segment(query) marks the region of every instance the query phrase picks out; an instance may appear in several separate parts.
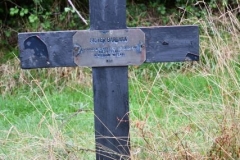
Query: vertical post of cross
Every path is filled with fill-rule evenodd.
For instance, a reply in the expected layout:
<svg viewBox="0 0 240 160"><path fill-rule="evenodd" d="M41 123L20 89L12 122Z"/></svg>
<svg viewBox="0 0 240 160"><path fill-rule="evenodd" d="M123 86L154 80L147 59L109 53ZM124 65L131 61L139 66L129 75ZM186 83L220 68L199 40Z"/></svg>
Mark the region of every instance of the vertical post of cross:
<svg viewBox="0 0 240 160"><path fill-rule="evenodd" d="M93 80L94 102L95 126L96 150L96 160L119 159L123 159L129 157L130 153L129 126L129 116L128 87L128 69L127 65L122 67L97 67L93 68ZM103 30L126 29L126 0L90 0L90 30Z"/></svg>

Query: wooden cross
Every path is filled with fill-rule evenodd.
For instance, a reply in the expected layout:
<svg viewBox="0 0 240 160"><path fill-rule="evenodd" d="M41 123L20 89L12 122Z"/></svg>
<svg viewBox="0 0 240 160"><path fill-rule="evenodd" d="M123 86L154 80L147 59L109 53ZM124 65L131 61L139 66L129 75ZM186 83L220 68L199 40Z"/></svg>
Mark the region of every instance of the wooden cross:
<svg viewBox="0 0 240 160"><path fill-rule="evenodd" d="M100 160L117 159L130 159L129 116L128 76L128 65L140 65L141 63L168 62L197 61L199 58L199 39L198 26L161 26L153 27L131 28L126 28L126 0L90 0L90 30L82 31L57 31L29 33L19 33L18 37L19 42L21 66L23 69L61 67L88 66L92 67L94 99L95 128L96 150L96 159Z"/></svg>

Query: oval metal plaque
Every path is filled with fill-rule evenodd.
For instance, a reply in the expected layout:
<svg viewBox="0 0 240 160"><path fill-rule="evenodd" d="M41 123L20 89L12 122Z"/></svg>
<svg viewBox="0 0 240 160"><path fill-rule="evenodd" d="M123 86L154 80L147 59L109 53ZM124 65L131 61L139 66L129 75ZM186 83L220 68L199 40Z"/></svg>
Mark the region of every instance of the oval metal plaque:
<svg viewBox="0 0 240 160"><path fill-rule="evenodd" d="M140 29L126 29L124 30L106 30L108 31L98 30L78 31L74 34L73 39L74 49L73 47L74 58L74 62L79 66L97 67L110 66L119 66L138 65L142 64L146 60L145 37L144 32Z"/></svg>

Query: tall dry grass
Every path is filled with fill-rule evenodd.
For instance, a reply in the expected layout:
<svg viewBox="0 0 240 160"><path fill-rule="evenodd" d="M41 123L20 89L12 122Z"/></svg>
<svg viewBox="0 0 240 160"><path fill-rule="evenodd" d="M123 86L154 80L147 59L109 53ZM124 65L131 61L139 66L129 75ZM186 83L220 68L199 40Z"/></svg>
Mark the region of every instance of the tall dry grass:
<svg viewBox="0 0 240 160"><path fill-rule="evenodd" d="M167 90L168 87L165 83L160 85L156 82L162 82L161 69L157 70L157 75L151 85L163 88L162 92L168 95L169 102L165 104L160 97L155 97L159 103L155 106L149 105L146 106L146 101L151 101L150 97L154 97L153 88L147 89L148 94L143 101L143 106L140 105L140 111L147 107L149 112L144 114L145 119L136 118L132 125L133 135L138 135L131 139L136 143L133 143L133 150L132 159L225 159L240 159L240 76L240 23L237 17L240 8L232 9L229 8L218 16L213 15L211 11L207 9L206 16L201 19L183 19L181 22L185 24L199 24L201 36L200 34L201 41L200 45L201 51L200 55L201 61L193 66L186 64L184 69L193 74L189 79L194 79L194 77L203 77L207 82L206 88L197 88L200 96L190 98L178 93L174 90ZM164 119L159 118L156 113L152 112L155 107L163 107L165 114ZM196 89L186 85L182 81L178 81L176 88L182 86L189 90L195 91ZM141 82L139 82L136 92L142 92ZM178 75L173 75L172 78L173 82ZM201 78L195 83L201 83Z"/></svg>

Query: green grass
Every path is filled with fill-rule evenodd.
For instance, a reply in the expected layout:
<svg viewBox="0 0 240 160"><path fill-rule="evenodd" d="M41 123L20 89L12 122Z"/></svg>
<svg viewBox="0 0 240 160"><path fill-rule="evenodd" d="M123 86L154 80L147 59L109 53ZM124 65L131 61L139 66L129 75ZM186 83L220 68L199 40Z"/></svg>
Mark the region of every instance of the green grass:
<svg viewBox="0 0 240 160"><path fill-rule="evenodd" d="M239 96L239 91L236 91L236 86L239 90L239 86L230 82L232 77L228 73L224 73L224 75L210 74L204 75L202 71L196 71L193 73L181 74L174 72L168 74L164 74L164 77L158 76L149 84L137 78L137 82L132 81L134 90L136 91L131 98L132 100L136 99L140 100L134 105L138 105L138 108L133 107L132 111L133 119L137 122L133 123L133 127L138 128L133 135L138 135L137 137L130 139L133 141L137 148L141 148L143 153L136 159L143 159L151 157L155 154L153 157L162 157L169 158L173 155L177 155L178 159L184 159L188 156L198 159L198 158L209 155L209 151L215 151L220 148L226 150L224 144L220 147L213 148L217 136L218 138L226 134L225 136L234 136L231 129L226 129L226 133L222 133L226 126L234 124L224 122L225 118L239 122L239 110L238 99L231 103L235 104L236 113L234 114L230 113L234 106L224 106L224 104L229 102L229 99L224 99L223 91L229 87L229 91L234 89L237 95ZM227 157L231 159L230 153L235 153L232 159L236 158L236 151L230 150ZM233 144L239 147L239 140ZM139 126L139 122L145 125L143 127ZM233 130L238 130L238 127L234 128L232 125ZM151 152L144 149L151 148ZM226 93L231 94L227 90ZM139 97L135 96L139 93ZM147 146L151 143L151 147ZM149 142L145 141L147 138ZM234 75L238 77L240 75Z"/></svg>
<svg viewBox="0 0 240 160"><path fill-rule="evenodd" d="M68 151L64 151L67 147L68 143L75 146L75 143L80 143L83 148L87 148L94 149L94 140L93 119L94 117L92 107L91 88L84 88L74 89L67 87L61 90L53 90L53 87L51 93L47 87L44 91L41 87L32 88L32 86L22 86L13 94L6 94L0 97L0 107L1 105L0 113L1 119L0 124L1 128L0 133L0 142L2 143L0 151L0 158L13 159L14 157L18 159L27 159L27 157L37 155L45 157L49 154L59 154L57 153L47 153L48 148L42 149L49 145L53 145L53 148L59 148L59 145L63 145L59 152L66 152L65 157L69 156ZM35 148L28 151L30 146ZM62 159L64 155L58 155ZM86 140L91 141L88 144ZM59 144L50 144L52 143L61 143ZM44 142L46 146L42 146ZM85 154L81 154L82 157Z"/></svg>
<svg viewBox="0 0 240 160"><path fill-rule="evenodd" d="M222 114L224 102L221 91L228 86L232 89L235 84L224 84L226 79L231 79L230 75L225 74L225 78L221 80L221 75L208 74L204 75L202 71L198 69L183 73L179 70L167 73L161 73L161 65L153 65L154 70L150 71L155 75L149 79L148 75L135 75L141 68L130 69L129 87L130 92L131 143L133 152L140 149L140 153L134 158L141 159L149 159L160 156L168 157L168 154L177 155L181 158L180 150L189 150L195 157L208 154L207 151L210 150L214 142L215 134L220 134L219 125L216 121L222 121L224 118ZM93 101L92 98L92 86L85 86L77 83L72 80L63 82L66 86L60 88L57 84L42 80L37 81L38 74L46 76L45 70L41 70L37 75L33 74L30 78L32 82L31 85L25 83L19 87L11 89L0 97L0 104L1 108L0 113L1 119L0 142L2 145L0 152L0 156L6 159L31 159L34 157L46 158L50 156L66 159L72 156L90 159L94 157ZM29 71L23 74L29 74Z"/></svg>

